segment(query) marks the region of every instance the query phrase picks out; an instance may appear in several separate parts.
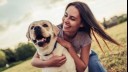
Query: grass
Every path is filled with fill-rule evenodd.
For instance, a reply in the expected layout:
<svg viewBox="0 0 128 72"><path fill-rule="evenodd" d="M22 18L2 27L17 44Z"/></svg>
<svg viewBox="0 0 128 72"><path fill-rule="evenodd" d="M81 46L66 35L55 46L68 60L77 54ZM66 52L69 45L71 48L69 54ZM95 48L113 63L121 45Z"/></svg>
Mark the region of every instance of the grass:
<svg viewBox="0 0 128 72"><path fill-rule="evenodd" d="M111 52L108 50L101 38L98 37L99 42L100 42L103 49L105 53L105 56L102 52L95 41L95 39L92 40L92 45L93 51L94 49L97 53L103 65L104 65L108 72L127 72L127 22L125 22L123 23L113 27L106 30L105 30L111 37L112 35L112 38L116 39L119 43L123 45L123 47L119 47L114 44L113 44L109 42L107 42L108 46L111 48ZM33 67L31 64L31 60L28 60L20 64L10 68L2 72L41 72L41 69L39 68Z"/></svg>
<svg viewBox="0 0 128 72"><path fill-rule="evenodd" d="M40 68L36 68L31 65L31 60L32 59L28 60L20 64L10 68L2 72L41 72L41 69Z"/></svg>
<svg viewBox="0 0 128 72"><path fill-rule="evenodd" d="M105 53L105 56L98 46L98 44L94 41L96 40L93 40L92 49L96 51L102 63L106 68L108 72L127 72L127 22L125 22L123 23L113 27L106 30L105 31L113 38L123 46L124 47L119 47L114 44L113 44L109 42L107 42L108 45L111 50L111 51L108 50L106 46L102 40L102 39L97 36L99 41L100 42L103 49Z"/></svg>

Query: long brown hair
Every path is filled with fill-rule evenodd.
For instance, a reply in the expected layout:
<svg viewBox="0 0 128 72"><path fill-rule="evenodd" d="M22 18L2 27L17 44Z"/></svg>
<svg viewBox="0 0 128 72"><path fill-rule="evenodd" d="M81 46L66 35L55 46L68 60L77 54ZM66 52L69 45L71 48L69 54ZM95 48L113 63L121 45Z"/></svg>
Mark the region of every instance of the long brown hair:
<svg viewBox="0 0 128 72"><path fill-rule="evenodd" d="M94 16L92 12L88 6L88 5L82 2L76 1L77 2L72 2L67 5L66 9L66 11L68 7L71 6L75 6L78 10L79 11L82 23L84 26L85 27L79 30L82 30L88 33L91 38L91 31L93 31L99 35L99 36L105 40L109 41L119 46L121 46L121 45L107 34L99 25L99 24Z"/></svg>

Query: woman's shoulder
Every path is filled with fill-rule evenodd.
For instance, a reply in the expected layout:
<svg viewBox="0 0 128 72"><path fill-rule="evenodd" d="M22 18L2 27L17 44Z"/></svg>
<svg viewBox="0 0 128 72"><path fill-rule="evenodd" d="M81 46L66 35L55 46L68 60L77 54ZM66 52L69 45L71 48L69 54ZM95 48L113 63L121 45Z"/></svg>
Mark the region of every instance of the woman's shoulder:
<svg viewBox="0 0 128 72"><path fill-rule="evenodd" d="M77 39L78 37L80 41L81 40L86 41L84 40L88 41L91 41L91 38L88 33L87 33L83 31L78 31L77 35Z"/></svg>
<svg viewBox="0 0 128 72"><path fill-rule="evenodd" d="M81 46L83 47L91 43L92 41L92 40L88 33L87 33L83 31L79 31L76 39L79 40L81 41L79 41Z"/></svg>

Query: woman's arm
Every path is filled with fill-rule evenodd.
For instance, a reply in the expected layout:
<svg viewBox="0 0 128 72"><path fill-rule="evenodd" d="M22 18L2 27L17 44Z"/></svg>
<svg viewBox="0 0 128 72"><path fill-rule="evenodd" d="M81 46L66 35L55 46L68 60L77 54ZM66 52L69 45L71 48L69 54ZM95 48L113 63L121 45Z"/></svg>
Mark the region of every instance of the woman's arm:
<svg viewBox="0 0 128 72"><path fill-rule="evenodd" d="M63 46L66 48L67 48L67 49L72 57L73 57L74 60L76 65L77 72L84 72L88 64L89 56L90 48L91 44L88 45L81 49L81 52L80 57L78 56L73 47L74 46L70 45L72 44L62 39L58 38L58 42Z"/></svg>
<svg viewBox="0 0 128 72"><path fill-rule="evenodd" d="M36 52L32 59L31 63L33 67L34 66L39 68L50 67L59 67L65 63L66 61L66 57L64 56L56 56L52 55L54 56L48 60L44 61L40 59L38 53Z"/></svg>
<svg viewBox="0 0 128 72"><path fill-rule="evenodd" d="M85 67L84 70L87 68L89 60L90 51L91 43L85 46L81 49L80 58L84 63Z"/></svg>
<svg viewBox="0 0 128 72"><path fill-rule="evenodd" d="M39 57L38 53L36 52L33 57L31 62L32 66L33 66L40 68L47 67L51 64L50 63L49 61L42 61Z"/></svg>

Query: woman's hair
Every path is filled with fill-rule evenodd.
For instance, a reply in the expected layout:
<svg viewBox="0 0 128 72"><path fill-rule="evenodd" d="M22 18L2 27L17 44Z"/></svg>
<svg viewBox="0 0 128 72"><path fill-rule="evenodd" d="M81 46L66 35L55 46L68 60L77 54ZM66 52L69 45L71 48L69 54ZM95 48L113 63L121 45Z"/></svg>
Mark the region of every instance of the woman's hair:
<svg viewBox="0 0 128 72"><path fill-rule="evenodd" d="M120 46L120 44L113 39L107 34L105 32L99 25L92 12L88 6L88 5L82 2L76 1L77 2L72 2L67 5L66 9L66 11L68 7L71 6L75 6L78 10L80 14L81 19L81 23L85 26L84 27L79 29L80 30L87 32L91 38L91 30L95 32L101 37L104 39L109 41L115 44Z"/></svg>

